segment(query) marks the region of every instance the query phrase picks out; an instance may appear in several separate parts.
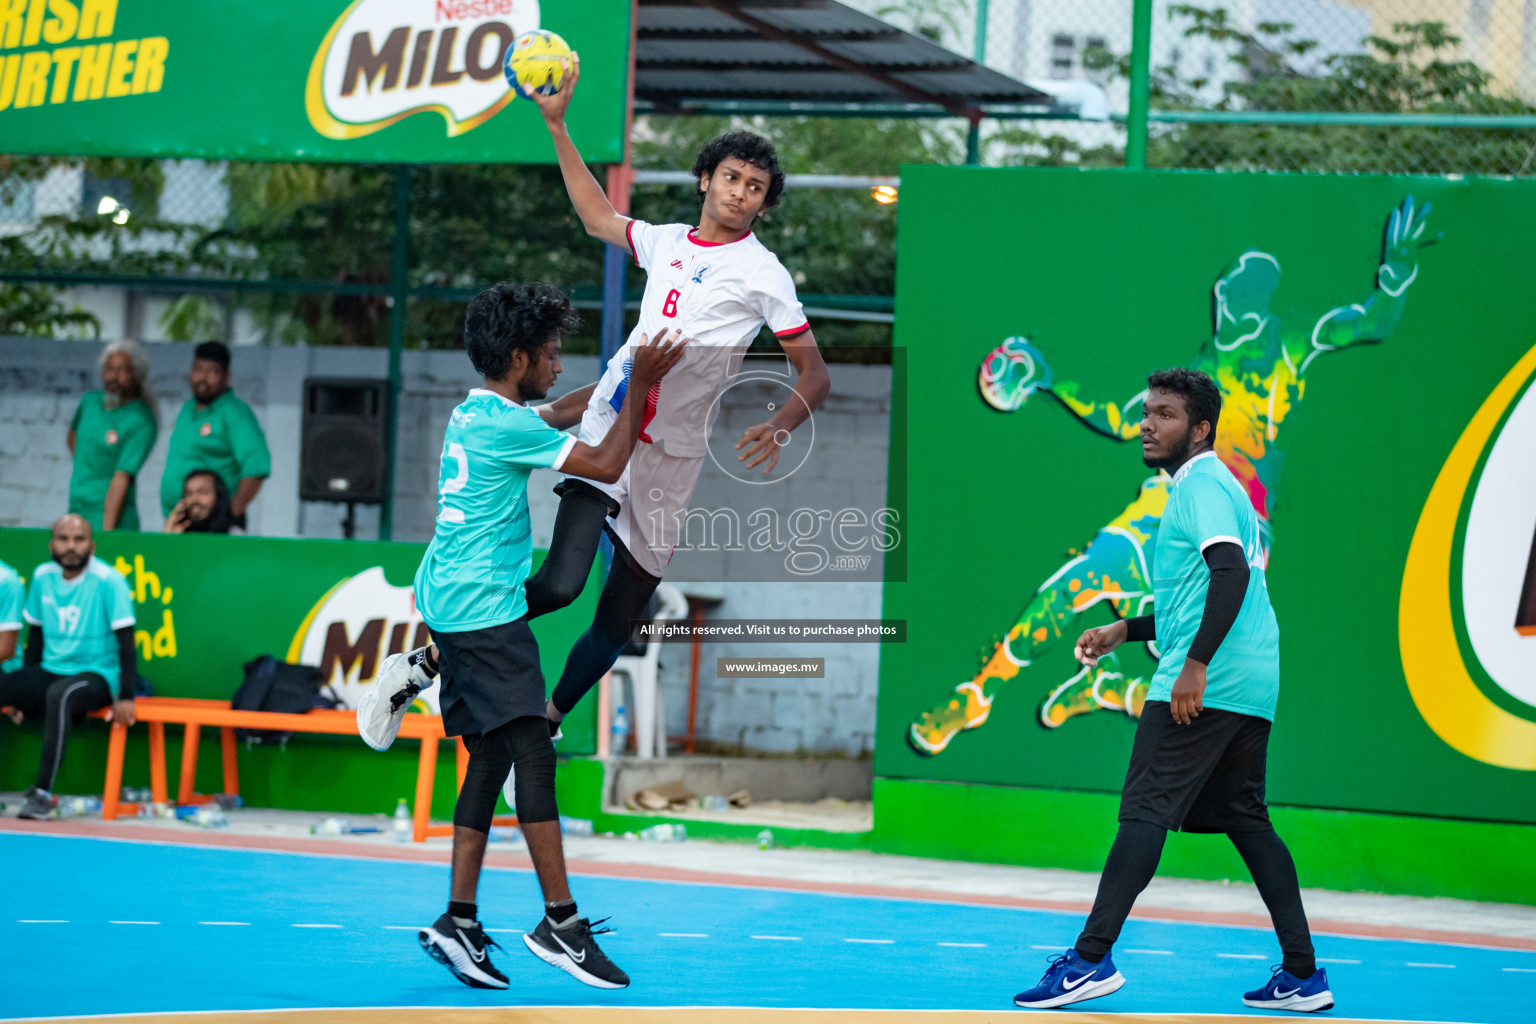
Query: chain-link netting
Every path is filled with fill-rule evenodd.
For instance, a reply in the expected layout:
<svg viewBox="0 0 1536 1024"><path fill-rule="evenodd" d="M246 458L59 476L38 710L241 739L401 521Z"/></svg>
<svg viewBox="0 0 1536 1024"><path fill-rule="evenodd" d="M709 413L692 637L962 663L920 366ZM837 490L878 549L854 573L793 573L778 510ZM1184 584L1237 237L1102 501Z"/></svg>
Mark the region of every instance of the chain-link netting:
<svg viewBox="0 0 1536 1024"><path fill-rule="evenodd" d="M588 314L569 351L597 351L602 249L585 241L554 168L495 165L417 167L0 156L0 333L365 345L388 343L395 239L405 237L409 287L404 337L411 348L456 345L465 297L497 279L545 280L569 290ZM1151 116L1148 166L1195 169L1525 175L1536 169L1536 0L1153 0L1149 49ZM982 163L1117 166L1125 162L1132 42L1133 0L846 0L856 6L1057 97L1060 108L1098 117L983 121L978 148ZM867 310L894 291L895 211L852 191L791 190L760 229L819 303ZM964 122L777 119L750 123L774 137L790 172L891 175L901 162L956 162L965 151ZM727 119L650 117L636 123L636 166L670 170L688 166L701 139L736 122ZM635 213L652 218L692 217L693 199L686 188L644 185L635 191ZM889 323L822 320L817 333L830 346L888 345ZM403 234L397 215L401 191L410 198ZM238 286L197 287L211 280L242 282Z"/></svg>
<svg viewBox="0 0 1536 1024"><path fill-rule="evenodd" d="M1148 166L1209 169L1514 175L1536 173L1536 132L1522 125L1424 123L1461 116L1536 116L1536 3L1531 0L1205 0L1195 3L1154 0L1149 52L1152 124ZM985 122L980 156L986 163L1113 165L1123 163L1132 37L1132 0L847 0L853 4L1021 80L1077 99L1099 88L1112 120L1098 123L1059 121ZM1202 113L1243 114L1284 114L1266 123L1199 122ZM1378 124L1338 124L1340 117L1396 115Z"/></svg>

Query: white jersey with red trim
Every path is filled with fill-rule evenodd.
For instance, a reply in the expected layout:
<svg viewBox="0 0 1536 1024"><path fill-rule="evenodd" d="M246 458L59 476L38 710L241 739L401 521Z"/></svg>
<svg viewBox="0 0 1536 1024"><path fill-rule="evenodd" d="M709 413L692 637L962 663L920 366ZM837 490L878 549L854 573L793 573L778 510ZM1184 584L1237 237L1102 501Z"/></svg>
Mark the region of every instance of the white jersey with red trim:
<svg viewBox="0 0 1536 1024"><path fill-rule="evenodd" d="M609 422L624 400L635 350L643 334L651 339L678 328L691 341L687 353L649 397L643 439L659 445L668 456L699 457L706 455L709 417L716 399L739 369L743 354L765 323L778 337L790 337L810 329L790 276L776 256L750 232L729 243L711 243L698 240L694 229L685 224L654 225L634 219L628 226L629 243L638 265L648 273L638 323L619 352L611 359L591 399L584 419Z"/></svg>

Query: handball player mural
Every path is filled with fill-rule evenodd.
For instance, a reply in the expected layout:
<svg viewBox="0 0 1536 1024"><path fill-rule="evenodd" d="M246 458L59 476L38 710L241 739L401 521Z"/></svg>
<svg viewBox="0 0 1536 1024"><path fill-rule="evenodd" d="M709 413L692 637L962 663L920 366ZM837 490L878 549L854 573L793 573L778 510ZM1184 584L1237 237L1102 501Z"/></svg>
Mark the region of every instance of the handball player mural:
<svg viewBox="0 0 1536 1024"><path fill-rule="evenodd" d="M1370 268L1361 267L1359 283L1337 282L1343 304L1324 310L1292 310L1285 307L1280 260L1264 251L1244 251L1217 280L1212 291L1212 333L1186 365L1209 374L1220 387L1223 403L1215 443L1216 453L1246 491L1260 520L1262 550L1257 561L1267 563L1275 494L1285 456L1280 428L1305 396L1319 356L1388 339L1403 315L1409 292L1419 273L1419 251L1442 237L1428 228L1431 204L1407 197L1387 215L1373 288ZM1041 583L1008 631L983 656L982 668L909 724L906 739L918 754L942 754L960 732L984 726L1005 684L1013 683L1010 699L1035 699L1040 690L1015 684L1041 656L1065 642L1067 649L1085 626L1078 615L1105 602L1120 619L1150 613L1153 598L1150 572L1160 519L1169 496L1170 476L1160 471L1144 480L1131 503ZM1043 353L1026 337L1010 337L985 357L979 372L981 398L1000 413L1015 413L1035 394L1046 392L1091 430L1117 442L1139 439L1143 392L1119 403L1089 397L1077 382L1057 380ZM1150 677L1125 669L1113 654L1065 679L1048 678L1037 720L1051 730L1075 717L1103 710L1138 717Z"/></svg>

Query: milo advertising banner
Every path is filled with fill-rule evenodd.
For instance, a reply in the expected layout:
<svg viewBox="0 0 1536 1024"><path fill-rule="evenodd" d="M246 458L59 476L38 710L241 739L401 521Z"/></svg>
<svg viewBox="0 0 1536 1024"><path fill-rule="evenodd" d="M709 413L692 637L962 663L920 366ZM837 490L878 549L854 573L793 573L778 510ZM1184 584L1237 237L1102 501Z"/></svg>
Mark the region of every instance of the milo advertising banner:
<svg viewBox="0 0 1536 1024"><path fill-rule="evenodd" d="M411 582L426 546L421 544L273 539L222 536L107 533L97 535L97 556L122 574L135 600L138 669L159 696L229 699L243 680L242 664L263 654L319 668L327 686L347 707L355 707L386 656L426 644L430 635L414 605ZM590 621L596 588L591 586L573 606L539 619L536 631L546 678L551 689L576 638ZM0 530L0 558L29 580L38 564L49 559L46 530ZM593 750L592 711L586 708L571 717L579 720L568 753ZM437 688L422 693L417 710L437 714Z"/></svg>
<svg viewBox="0 0 1536 1024"><path fill-rule="evenodd" d="M271 0L255 3L232 0L0 0L0 138L6 152L220 159L394 162L553 162L554 152L535 106L510 90L502 72L503 56L518 34L541 28L560 34L582 57L581 93L567 120L586 159L614 163L623 157L630 0Z"/></svg>
<svg viewBox="0 0 1536 1024"><path fill-rule="evenodd" d="M1281 698L1270 746L1269 799L1276 804L1536 823L1536 293L1530 286L1529 238L1536 229L1536 185L1527 182L1316 176L919 168L903 169L898 334L915 368L907 408L908 580L886 584L885 616L909 619L909 643L882 658L875 768L878 776L1118 792L1158 654L1156 644L1127 645L1092 669L1075 663L1072 647L1083 629L1155 611L1150 571L1171 479L1140 460L1141 401L1149 371L1183 365L1210 373L1223 395L1214 449L1253 505L1271 600L1279 620Z"/></svg>

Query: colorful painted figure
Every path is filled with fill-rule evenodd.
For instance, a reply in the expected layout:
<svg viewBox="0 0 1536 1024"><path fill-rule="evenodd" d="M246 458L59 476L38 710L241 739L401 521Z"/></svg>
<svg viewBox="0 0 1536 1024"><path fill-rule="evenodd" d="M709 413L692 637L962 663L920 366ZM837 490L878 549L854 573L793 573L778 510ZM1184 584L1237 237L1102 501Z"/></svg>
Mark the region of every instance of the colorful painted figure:
<svg viewBox="0 0 1536 1024"><path fill-rule="evenodd" d="M1271 307L1282 269L1274 256L1257 250L1241 254L1213 288L1213 333L1188 366L1208 373L1221 388L1223 404L1215 445L1219 457L1245 488L1259 517L1266 561L1271 533L1269 517L1284 452L1277 442L1280 426L1304 396L1306 372L1319 355L1388 338L1403 312L1406 293L1418 274L1417 250L1439 239L1425 234L1430 205L1416 206L1411 195L1388 215L1374 289L1364 301L1332 308L1313 320L1284 318ZM1153 600L1149 572L1160 518L1168 498L1169 477L1162 472L1143 481L1133 502L1040 586L974 677L958 685L937 708L920 714L908 727L908 742L922 755L940 754L959 732L984 725L1001 686L1017 677L1065 637L1077 636L1076 616L1105 601L1119 618L1147 613ZM992 351L981 364L978 383L985 402L1002 412L1016 411L1036 392L1048 393L1091 429L1119 442L1139 439L1141 392L1120 404L1087 400L1076 382L1054 383L1052 369L1028 338L1013 336ZM1054 686L1041 703L1039 720L1053 729L1072 717L1102 709L1139 715L1148 681L1124 676L1112 656Z"/></svg>

